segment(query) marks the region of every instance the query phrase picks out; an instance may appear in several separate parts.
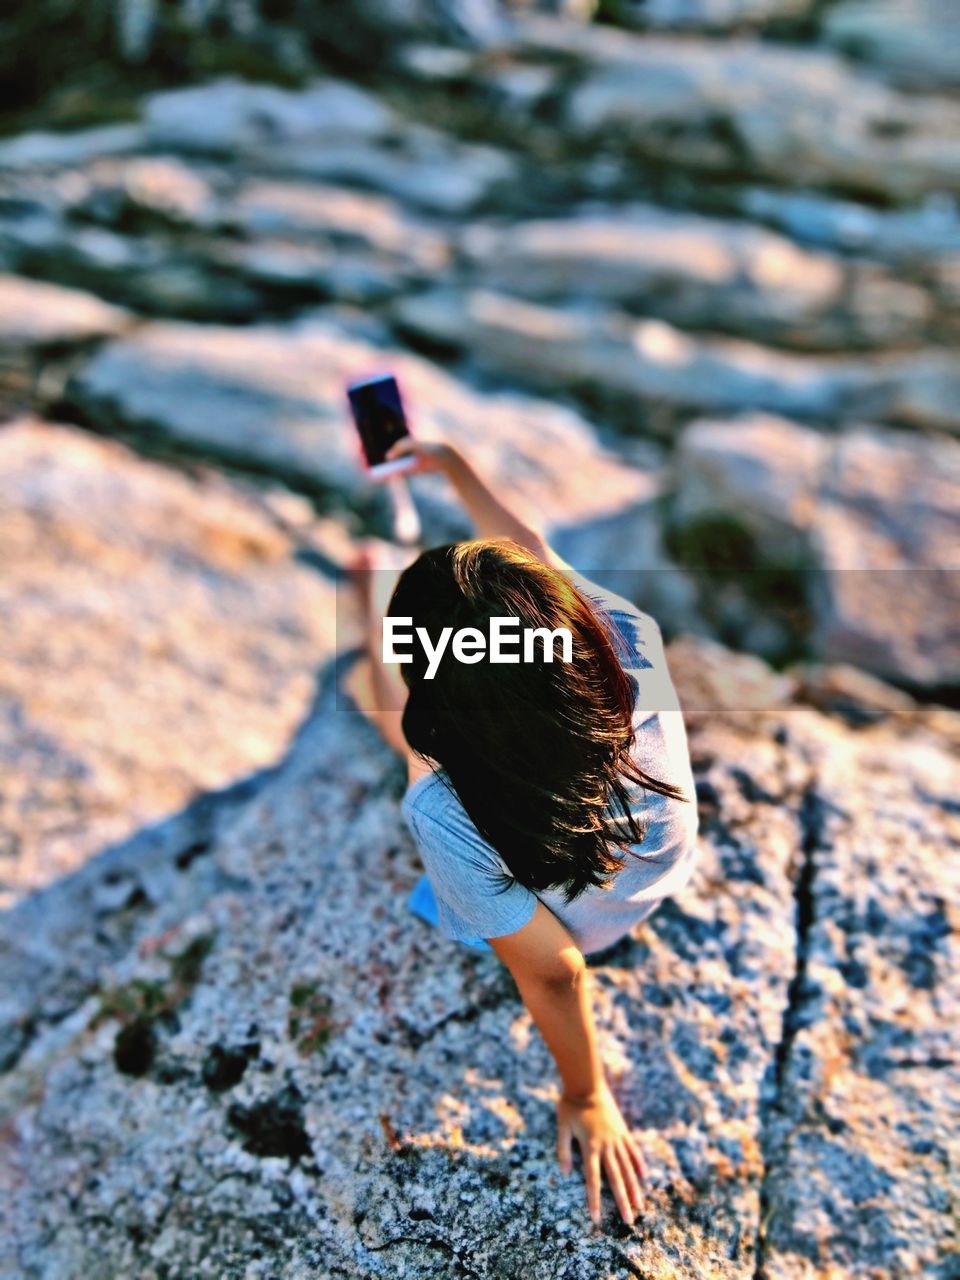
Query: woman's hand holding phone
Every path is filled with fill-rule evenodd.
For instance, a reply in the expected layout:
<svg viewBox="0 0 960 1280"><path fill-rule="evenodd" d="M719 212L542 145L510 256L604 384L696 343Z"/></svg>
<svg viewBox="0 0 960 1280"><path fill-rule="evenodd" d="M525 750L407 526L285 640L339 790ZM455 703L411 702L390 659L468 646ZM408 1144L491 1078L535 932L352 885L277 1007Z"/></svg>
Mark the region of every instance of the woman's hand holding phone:
<svg viewBox="0 0 960 1280"><path fill-rule="evenodd" d="M385 455L385 462L392 462L408 458L410 465L404 468L404 474L414 474L440 471L449 474L453 469L458 456L450 445L438 442L429 442L406 436L392 445Z"/></svg>
<svg viewBox="0 0 960 1280"><path fill-rule="evenodd" d="M445 443L423 441L406 437L392 444L384 456L388 466L398 461L410 461L413 473L440 472L448 478L458 495L478 537L506 537L514 540L554 567L565 570L571 567L551 550L542 535L529 524L516 516L496 496L473 469L469 461L454 447Z"/></svg>

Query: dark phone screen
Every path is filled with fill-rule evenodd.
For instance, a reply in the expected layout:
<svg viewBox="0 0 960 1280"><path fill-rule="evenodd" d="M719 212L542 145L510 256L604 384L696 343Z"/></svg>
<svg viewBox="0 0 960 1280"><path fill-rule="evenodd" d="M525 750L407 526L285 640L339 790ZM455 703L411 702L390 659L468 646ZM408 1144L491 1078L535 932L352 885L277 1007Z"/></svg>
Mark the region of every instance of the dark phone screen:
<svg viewBox="0 0 960 1280"><path fill-rule="evenodd" d="M398 440L409 434L396 380L390 375L348 387L348 394L354 418L359 434L364 455L369 466L374 466L384 461L387 451Z"/></svg>

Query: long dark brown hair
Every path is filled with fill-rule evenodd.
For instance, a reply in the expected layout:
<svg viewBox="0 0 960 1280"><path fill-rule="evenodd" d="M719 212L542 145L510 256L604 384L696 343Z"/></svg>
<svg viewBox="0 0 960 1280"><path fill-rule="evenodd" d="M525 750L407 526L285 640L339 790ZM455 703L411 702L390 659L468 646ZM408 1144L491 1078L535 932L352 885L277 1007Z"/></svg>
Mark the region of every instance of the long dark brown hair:
<svg viewBox="0 0 960 1280"><path fill-rule="evenodd" d="M443 627L475 627L486 634L492 616L518 617L521 628L570 629L573 661L545 662L540 644L534 661L516 664L462 663L446 652L432 680L425 679L427 661L422 645L413 644L413 661L399 666L409 692L401 726L410 748L428 763L440 766L440 779L452 788L482 837L498 851L515 879L532 890L562 887L568 903L590 885L606 887L645 834L630 784L676 799L686 798L678 788L649 776L634 760L634 688L621 663L603 615L566 576L508 538L469 540L427 550L402 573L387 611L426 629L434 645Z"/></svg>

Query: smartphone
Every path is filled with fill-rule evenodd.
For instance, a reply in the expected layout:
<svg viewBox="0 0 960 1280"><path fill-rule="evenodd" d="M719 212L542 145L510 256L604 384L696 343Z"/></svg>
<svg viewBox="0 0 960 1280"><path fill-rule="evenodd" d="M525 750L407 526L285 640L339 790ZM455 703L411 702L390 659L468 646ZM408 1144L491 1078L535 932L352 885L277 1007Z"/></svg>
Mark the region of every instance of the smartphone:
<svg viewBox="0 0 960 1280"><path fill-rule="evenodd" d="M370 474L378 477L404 473L414 468L415 460L409 457L385 461L386 454L395 442L410 434L396 380L392 375L381 375L348 385L347 393L365 461Z"/></svg>

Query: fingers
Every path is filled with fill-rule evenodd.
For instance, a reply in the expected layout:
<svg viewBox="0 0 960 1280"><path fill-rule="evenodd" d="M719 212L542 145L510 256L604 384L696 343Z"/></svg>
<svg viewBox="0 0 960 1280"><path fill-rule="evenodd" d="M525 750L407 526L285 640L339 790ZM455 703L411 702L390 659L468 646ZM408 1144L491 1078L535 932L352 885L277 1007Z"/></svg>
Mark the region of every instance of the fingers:
<svg viewBox="0 0 960 1280"><path fill-rule="evenodd" d="M638 1174L634 1164L634 1159L627 1139L625 1138L618 1148L618 1156L620 1168L629 1201L635 1213L639 1211L642 1206L642 1194Z"/></svg>
<svg viewBox="0 0 960 1280"><path fill-rule="evenodd" d="M626 1223L632 1224L634 1219L634 1210L629 1197L621 1170L617 1146L610 1145L604 1148L603 1157L604 1170L621 1216Z"/></svg>
<svg viewBox="0 0 960 1280"><path fill-rule="evenodd" d="M628 1156L632 1165L638 1176L642 1179L646 1178L647 1174L645 1163L638 1144L635 1138L629 1133L624 1135L623 1142Z"/></svg>
<svg viewBox="0 0 960 1280"><path fill-rule="evenodd" d="M558 1127L557 1146L557 1156L562 1172L566 1175L571 1172L572 1164L572 1133L570 1127L564 1123Z"/></svg>
<svg viewBox="0 0 960 1280"><path fill-rule="evenodd" d="M396 459L412 453L416 453L416 446L414 440L409 436L405 436L398 440L386 451L385 458L388 460Z"/></svg>
<svg viewBox="0 0 960 1280"><path fill-rule="evenodd" d="M595 1224L599 1224L601 1216L601 1193L600 1154L598 1149L587 1149L585 1161L585 1176L588 1208L592 1219Z"/></svg>

